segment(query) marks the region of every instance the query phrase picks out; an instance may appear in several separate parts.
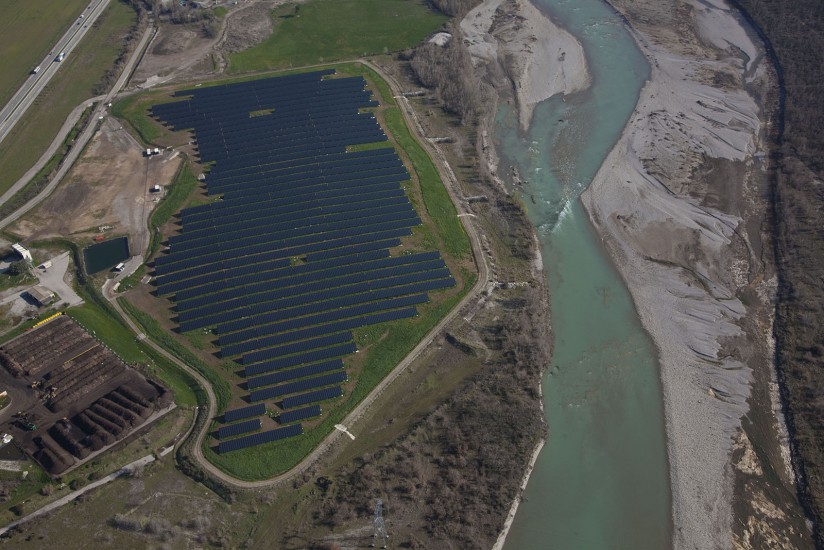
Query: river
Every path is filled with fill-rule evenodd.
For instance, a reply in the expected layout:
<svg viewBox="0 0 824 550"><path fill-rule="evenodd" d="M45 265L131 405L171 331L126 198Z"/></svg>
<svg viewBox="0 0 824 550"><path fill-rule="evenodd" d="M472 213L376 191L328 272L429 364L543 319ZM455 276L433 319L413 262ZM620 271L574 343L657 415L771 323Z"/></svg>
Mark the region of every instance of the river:
<svg viewBox="0 0 824 550"><path fill-rule="evenodd" d="M535 467L506 543L506 550L572 550L605 549L660 550L671 546L671 503L661 387L654 345L642 328L627 289L601 247L579 199L621 133L637 101L641 87L649 75L649 67L617 14L601 0L535 0L537 5L582 42L594 82L589 90L563 100L557 96L537 106L528 134L520 133L512 104L501 105L494 136L504 165L515 164L525 182L523 194L531 219L538 230L551 297L554 348L553 359L543 385L549 437Z"/></svg>

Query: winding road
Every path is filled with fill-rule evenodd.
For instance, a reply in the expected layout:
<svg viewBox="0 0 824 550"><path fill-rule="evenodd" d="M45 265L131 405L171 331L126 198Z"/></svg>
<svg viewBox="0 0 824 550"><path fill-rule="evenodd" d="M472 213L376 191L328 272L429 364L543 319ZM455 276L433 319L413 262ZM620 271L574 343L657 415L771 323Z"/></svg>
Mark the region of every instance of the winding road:
<svg viewBox="0 0 824 550"><path fill-rule="evenodd" d="M150 27L146 30L140 42L127 62L120 76L108 94L87 100L73 111L79 117L78 109L82 112L83 108L96 100L101 100L91 115L89 123L77 137L70 150L61 164L56 174L42 191L18 209L0 221L0 229L4 228L15 221L37 205L55 189L65 175L69 171L97 130L98 126L97 121L106 114L108 104L125 85L149 40L155 34L155 29ZM5 193L0 198L0 206L29 183L30 178L25 177L33 172L36 173L50 158L53 153L63 140L62 131L71 129L67 122L50 147L37 164L33 167Z"/></svg>

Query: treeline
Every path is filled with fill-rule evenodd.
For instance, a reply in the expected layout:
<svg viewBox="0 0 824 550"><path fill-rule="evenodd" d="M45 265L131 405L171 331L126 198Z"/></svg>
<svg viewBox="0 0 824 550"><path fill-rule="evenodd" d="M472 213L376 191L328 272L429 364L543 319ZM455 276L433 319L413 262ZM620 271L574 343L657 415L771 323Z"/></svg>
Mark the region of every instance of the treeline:
<svg viewBox="0 0 824 550"><path fill-rule="evenodd" d="M120 54L111 67L107 70L92 90L95 95L102 95L107 93L116 82L135 47L138 43L142 34L148 25L148 16L147 9L148 5L142 0L129 0L125 2L135 10L137 14L137 18L135 23L130 29L123 41L123 47Z"/></svg>
<svg viewBox="0 0 824 550"><path fill-rule="evenodd" d="M168 22L175 25L192 24L199 24L202 34L207 38L213 38L217 35L219 28L219 22L212 9L206 9L187 5L181 6L178 1L164 2L161 0L131 0L129 1L142 3L148 6L150 11L160 20Z"/></svg>
<svg viewBox="0 0 824 550"><path fill-rule="evenodd" d="M817 547L824 548L824 382L824 232L824 131L824 80L824 4L819 0L733 0L759 30L777 67L781 87L778 118L774 127L771 175L776 255L779 284L775 334L778 372L783 402L790 430L793 458L799 480L800 497L814 524L814 535Z"/></svg>
<svg viewBox="0 0 824 550"><path fill-rule="evenodd" d="M484 86L475 74L470 56L463 43L459 28L454 24L450 24L445 31L452 35L452 39L444 46L426 42L417 47L409 56L411 69L421 85L434 90L446 110L460 116L463 123L469 123L482 113Z"/></svg>

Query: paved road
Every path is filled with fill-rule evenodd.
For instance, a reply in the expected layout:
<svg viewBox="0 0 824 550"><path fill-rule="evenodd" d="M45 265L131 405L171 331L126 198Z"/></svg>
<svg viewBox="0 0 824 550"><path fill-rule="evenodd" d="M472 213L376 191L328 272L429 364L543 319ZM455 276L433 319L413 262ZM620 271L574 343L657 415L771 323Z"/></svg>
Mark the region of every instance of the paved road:
<svg viewBox="0 0 824 550"><path fill-rule="evenodd" d="M61 52L68 56L82 39L111 0L93 0L83 12L83 18L73 22L64 35L60 38L52 51L39 65L40 71L30 76L8 103L0 112L0 142L3 141L61 67L61 62L57 62L57 56Z"/></svg>
<svg viewBox="0 0 824 550"><path fill-rule="evenodd" d="M64 281L64 277L70 262L70 253L66 251L50 260L53 265L45 270L37 267L33 269L38 278L41 285L53 291L60 297L60 301L72 306L83 304L83 299Z"/></svg>
<svg viewBox="0 0 824 550"><path fill-rule="evenodd" d="M77 137L73 146L64 160L57 173L43 191L16 211L0 221L0 229L4 228L19 218L33 208L53 191L77 159L98 128L97 120L106 114L107 105L111 100L123 87L133 71L135 65L142 55L143 50L156 30L150 27L146 31L137 47L131 55L122 72L120 77L107 95L103 96L102 100L92 114L91 121ZM16 183L22 188L28 182L24 181ZM87 100L84 104L89 104ZM40 162L44 162L42 157Z"/></svg>

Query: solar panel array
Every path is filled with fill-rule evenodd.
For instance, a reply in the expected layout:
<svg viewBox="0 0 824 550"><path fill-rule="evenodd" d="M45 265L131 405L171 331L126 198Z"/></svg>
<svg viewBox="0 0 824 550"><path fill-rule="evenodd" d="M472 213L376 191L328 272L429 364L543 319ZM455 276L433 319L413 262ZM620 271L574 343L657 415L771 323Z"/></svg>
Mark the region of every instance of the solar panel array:
<svg viewBox="0 0 824 550"><path fill-rule="evenodd" d="M245 448L300 435L304 432L301 424L293 424L288 426L241 437L220 442L218 446L218 452L221 454Z"/></svg>
<svg viewBox="0 0 824 550"><path fill-rule="evenodd" d="M315 404L298 409L281 413L278 417L278 422L281 424L286 424L297 421L316 417L322 415L322 410L320 405Z"/></svg>
<svg viewBox="0 0 824 550"><path fill-rule="evenodd" d="M155 259L157 292L174 298L181 331L214 327L222 354L242 364L251 402L278 399L283 410L344 395L340 385L347 380L341 357L357 351L351 329L417 315L417 306L428 301L428 292L453 286L455 282L438 252L390 256L390 251L421 222L401 184L410 177L392 146L353 151L348 147L388 140L373 114L363 108L377 106L361 77L333 78L334 69L175 92L180 101L152 106L152 114L176 130L193 129L202 164L212 163L206 179L206 192L222 199L181 211L181 233L170 238L168 253ZM272 440L263 433L220 442L220 453ZM225 420L265 414L247 407L226 413ZM282 414L297 420L317 416L314 406ZM234 435L249 421L219 428L220 439ZM299 410L314 412L302 418Z"/></svg>

